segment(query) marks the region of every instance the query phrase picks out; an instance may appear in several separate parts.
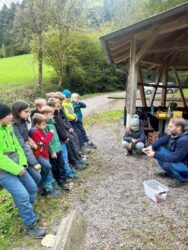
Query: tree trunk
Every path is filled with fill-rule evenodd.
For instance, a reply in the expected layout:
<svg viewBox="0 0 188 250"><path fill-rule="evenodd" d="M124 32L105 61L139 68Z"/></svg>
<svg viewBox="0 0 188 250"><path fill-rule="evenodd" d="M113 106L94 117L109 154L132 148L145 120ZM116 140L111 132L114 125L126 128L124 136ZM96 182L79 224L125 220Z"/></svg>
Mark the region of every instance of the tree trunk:
<svg viewBox="0 0 188 250"><path fill-rule="evenodd" d="M38 55L38 85L40 89L42 88L43 68L43 58L42 43L42 37L40 34L39 38L39 42Z"/></svg>
<svg viewBox="0 0 188 250"><path fill-rule="evenodd" d="M59 89L62 89L63 83L63 65L61 62L61 67L59 77L59 81L58 85Z"/></svg>

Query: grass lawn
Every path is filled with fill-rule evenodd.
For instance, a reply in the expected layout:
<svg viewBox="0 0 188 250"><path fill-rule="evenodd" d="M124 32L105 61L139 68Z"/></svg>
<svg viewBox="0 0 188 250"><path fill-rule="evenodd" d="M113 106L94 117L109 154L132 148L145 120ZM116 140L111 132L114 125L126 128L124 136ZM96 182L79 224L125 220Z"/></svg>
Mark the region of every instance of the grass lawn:
<svg viewBox="0 0 188 250"><path fill-rule="evenodd" d="M25 84L30 85L37 82L37 63L34 59L33 55L29 54L26 55L23 55L19 56L11 57L0 59L0 88L6 86L6 87L10 85L11 87L25 85ZM43 67L43 72L44 80L49 79L53 72L52 68L44 64Z"/></svg>

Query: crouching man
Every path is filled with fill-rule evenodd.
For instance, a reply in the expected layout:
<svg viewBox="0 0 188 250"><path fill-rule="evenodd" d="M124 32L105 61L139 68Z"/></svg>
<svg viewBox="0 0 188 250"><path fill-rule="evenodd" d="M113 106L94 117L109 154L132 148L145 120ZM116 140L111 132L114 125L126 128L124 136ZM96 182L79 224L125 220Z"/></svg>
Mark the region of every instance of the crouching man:
<svg viewBox="0 0 188 250"><path fill-rule="evenodd" d="M37 221L37 217L33 210L37 189L36 183L34 181L27 170L27 160L21 147L14 133L11 123L13 117L12 116L10 107L0 102L0 186L7 190L12 196L15 204L18 209L22 221L26 227L27 234L28 234L36 238L43 238L45 234L44 230L38 226Z"/></svg>
<svg viewBox="0 0 188 250"><path fill-rule="evenodd" d="M160 138L150 146L144 149L143 148L143 152L147 154L148 157L157 159L159 166L165 171L162 173L157 174L162 177L170 177L176 180L168 186L174 187L178 187L188 182L188 132L185 131L185 120L182 118L172 118L169 123L168 128L168 134Z"/></svg>

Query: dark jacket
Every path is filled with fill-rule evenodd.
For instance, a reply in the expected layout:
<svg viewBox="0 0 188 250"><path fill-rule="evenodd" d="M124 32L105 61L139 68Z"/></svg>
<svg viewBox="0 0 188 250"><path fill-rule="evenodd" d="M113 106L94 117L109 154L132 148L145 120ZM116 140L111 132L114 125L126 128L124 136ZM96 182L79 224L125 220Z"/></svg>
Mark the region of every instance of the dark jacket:
<svg viewBox="0 0 188 250"><path fill-rule="evenodd" d="M185 132L181 134L176 136L168 135L166 135L162 137L158 140L152 144L152 147L155 152L154 158L167 162L177 163L178 162L186 162L188 159L188 132ZM160 146L164 146L168 148L171 152L171 155L167 155L156 151L157 150Z"/></svg>
<svg viewBox="0 0 188 250"><path fill-rule="evenodd" d="M14 132L19 142L23 149L26 156L27 160L29 166L34 167L38 162L29 146L28 146L26 142L27 142L29 134L27 123L26 121L13 121L12 125L13 125Z"/></svg>
<svg viewBox="0 0 188 250"><path fill-rule="evenodd" d="M79 121L82 122L83 117L82 113L81 108L86 108L86 104L82 102L79 102L71 101L72 104L74 109L75 114L76 114Z"/></svg>
<svg viewBox="0 0 188 250"><path fill-rule="evenodd" d="M144 127L143 129L142 125L138 131L131 131L130 129L127 131L125 133L123 137L123 140L129 142L131 142L131 139L136 139L138 144L138 142L143 142L144 144L145 140L145 136Z"/></svg>
<svg viewBox="0 0 188 250"><path fill-rule="evenodd" d="M60 142L63 143L68 139L67 133L64 125L64 122L61 116L58 112L59 111L55 111L54 114L55 125L59 138Z"/></svg>
<svg viewBox="0 0 188 250"><path fill-rule="evenodd" d="M66 131L69 131L70 128L72 128L72 126L70 122L68 120L65 114L63 107L62 107L59 112L59 113L61 116L62 120L63 120Z"/></svg>

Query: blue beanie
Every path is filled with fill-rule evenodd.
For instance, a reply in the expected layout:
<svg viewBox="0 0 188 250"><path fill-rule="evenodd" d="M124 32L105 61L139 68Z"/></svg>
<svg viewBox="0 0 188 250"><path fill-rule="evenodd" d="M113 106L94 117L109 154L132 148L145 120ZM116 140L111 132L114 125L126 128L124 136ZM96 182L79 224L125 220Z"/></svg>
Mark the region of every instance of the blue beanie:
<svg viewBox="0 0 188 250"><path fill-rule="evenodd" d="M71 92L70 90L63 90L63 92L62 92L65 97L66 98L70 98L72 93Z"/></svg>
<svg viewBox="0 0 188 250"><path fill-rule="evenodd" d="M130 125L133 126L139 126L140 122L139 120L139 116L138 115L134 115L132 119L130 121Z"/></svg>

